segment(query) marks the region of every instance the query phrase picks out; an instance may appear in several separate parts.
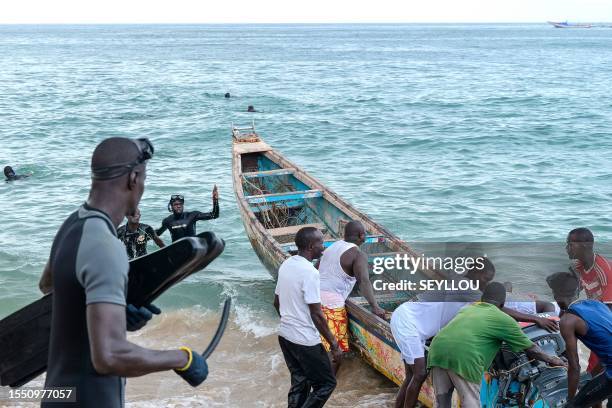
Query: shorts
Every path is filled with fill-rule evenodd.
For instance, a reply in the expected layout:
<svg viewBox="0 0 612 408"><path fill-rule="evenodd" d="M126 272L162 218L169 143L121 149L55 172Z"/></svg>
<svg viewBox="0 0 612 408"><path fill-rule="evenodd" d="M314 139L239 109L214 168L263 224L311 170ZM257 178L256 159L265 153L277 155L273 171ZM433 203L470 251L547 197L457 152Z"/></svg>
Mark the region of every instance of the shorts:
<svg viewBox="0 0 612 408"><path fill-rule="evenodd" d="M442 367L432 367L432 379L436 400L436 406L439 408L450 408L452 404L452 394L454 390L457 390L460 402L462 407L473 408L481 406L480 397L480 392L481 384L473 383L468 381L451 370L440 368Z"/></svg>
<svg viewBox="0 0 612 408"><path fill-rule="evenodd" d="M593 375L598 373L593 372L598 368L599 364L599 359L597 355L593 352L591 351L588 362L588 365L586 370L589 374Z"/></svg>
<svg viewBox="0 0 612 408"><path fill-rule="evenodd" d="M349 348L348 314L345 307L333 308L328 308L322 305L322 310L328 324L330 330L336 339L339 345L339 348L344 352L348 352ZM330 346L324 337L321 335L322 343L326 351L330 352Z"/></svg>
<svg viewBox="0 0 612 408"><path fill-rule="evenodd" d="M596 376L581 387L578 393L573 400L569 401L566 407L571 408L585 408L590 407L599 402L602 402L607 399L608 400L607 407L612 407L612 377L608 377L606 373L604 372Z"/></svg>
<svg viewBox="0 0 612 408"><path fill-rule="evenodd" d="M416 359L425 357L425 343L427 339L423 339L414 325L405 321L400 325L396 319L393 319L393 314L390 325L392 333L396 343L400 350L402 359L408 364L412 365Z"/></svg>

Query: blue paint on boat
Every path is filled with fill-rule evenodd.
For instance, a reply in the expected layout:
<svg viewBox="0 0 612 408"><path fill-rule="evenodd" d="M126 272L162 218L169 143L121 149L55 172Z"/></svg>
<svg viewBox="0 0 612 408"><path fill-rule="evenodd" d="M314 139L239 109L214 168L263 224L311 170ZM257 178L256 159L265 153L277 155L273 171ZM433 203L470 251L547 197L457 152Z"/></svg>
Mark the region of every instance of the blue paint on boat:
<svg viewBox="0 0 612 408"><path fill-rule="evenodd" d="M289 193L283 194L267 195L247 196L245 197L249 204L254 204L269 203L281 201L289 201L301 199L313 198L317 198L322 197L322 192L319 190L311 190L307 191L300 191Z"/></svg>
<svg viewBox="0 0 612 408"><path fill-rule="evenodd" d="M381 243L385 242L385 237L382 235L372 235L366 237L364 244L368 244ZM297 251L297 246L293 243L286 244L280 246L287 252L292 251ZM336 239L332 240L325 240L323 245L326 248L330 247L333 243L337 241Z"/></svg>
<svg viewBox="0 0 612 408"><path fill-rule="evenodd" d="M243 174L243 177L249 179L253 178L270 177L274 177L293 174L294 171L291 169L278 169L280 170L274 173L256 172L255 172L251 174ZM272 171L274 170L270 170L268 171Z"/></svg>

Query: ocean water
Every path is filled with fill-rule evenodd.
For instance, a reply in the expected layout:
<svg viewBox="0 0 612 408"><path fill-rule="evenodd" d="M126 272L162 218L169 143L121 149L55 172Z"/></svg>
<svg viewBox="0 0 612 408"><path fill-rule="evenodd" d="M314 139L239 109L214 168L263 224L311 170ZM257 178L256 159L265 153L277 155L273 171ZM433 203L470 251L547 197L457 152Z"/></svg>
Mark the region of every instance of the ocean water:
<svg viewBox="0 0 612 408"><path fill-rule="evenodd" d="M18 172L34 172L30 179L0 185L0 318L38 298L37 284L54 235L63 220L86 199L89 185L88 161L96 143L108 136L149 137L157 151L148 168L147 188L141 204L142 222L159 227L170 194L184 193L186 209L210 210L213 184L219 185L221 214L218 220L198 223L199 232L210 228L227 241L226 252L207 269L167 292L157 303L167 312L133 339L141 344L158 348L190 344L203 347L214 330L217 312L225 295L233 296L235 305L228 334L211 361L211 376L206 386L193 390L168 373L128 381L128 399L132 406L282 406L289 379L275 337L277 321L271 303L275 285L249 246L234 199L231 178L231 124L254 124L266 141L360 209L407 241L542 241L563 243L568 230L578 226L590 226L599 242L612 239L612 98L612 29L562 30L543 25L326 25L0 26L0 165L13 165ZM394 387L358 360L351 360L329 407L383 406L393 400ZM247 105L254 105L258 113L246 113Z"/></svg>

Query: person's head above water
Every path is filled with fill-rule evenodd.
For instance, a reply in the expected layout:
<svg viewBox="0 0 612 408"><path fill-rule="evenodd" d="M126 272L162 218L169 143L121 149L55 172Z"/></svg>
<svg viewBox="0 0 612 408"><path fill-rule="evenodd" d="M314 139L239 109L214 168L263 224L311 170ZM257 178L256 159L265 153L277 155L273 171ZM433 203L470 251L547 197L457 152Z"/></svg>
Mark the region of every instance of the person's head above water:
<svg viewBox="0 0 612 408"><path fill-rule="evenodd" d="M15 173L11 166L5 166L4 169L4 174L7 179L11 179L15 177Z"/></svg>
<svg viewBox="0 0 612 408"><path fill-rule="evenodd" d="M32 174L33 173L25 174L19 174L21 175L16 174L12 167L10 166L5 166L4 169L4 174L6 178L6 181L13 181L23 179L31 176Z"/></svg>
<svg viewBox="0 0 612 408"><path fill-rule="evenodd" d="M577 277L571 273L567 272L559 272L548 276L546 279L548 285L552 290L554 299L562 310L566 310L569 305L579 297L579 282Z"/></svg>
<svg viewBox="0 0 612 408"><path fill-rule="evenodd" d="M295 237L295 243L298 248L298 253L302 256L309 260L318 259L321 255L324 249L323 242L323 234L316 227L302 227L297 233Z"/></svg>
<svg viewBox="0 0 612 408"><path fill-rule="evenodd" d="M353 220L349 222L345 225L344 232L344 241L348 242L353 243L359 246L365 242L366 232L365 228L360 221Z"/></svg>
<svg viewBox="0 0 612 408"><path fill-rule="evenodd" d="M91 161L92 183L88 202L94 207L98 208L108 213L117 226L125 216L132 216L137 210L139 201L144 191L144 185L146 177L146 162L153 157L154 148L148 139L131 139L120 137L114 137L103 140L95 149Z"/></svg>
<svg viewBox="0 0 612 408"><path fill-rule="evenodd" d="M171 195L171 197L168 204L168 211L174 213L172 214L178 215L182 214L184 210L184 197L183 195L175 194L176 195Z"/></svg>
<svg viewBox="0 0 612 408"><path fill-rule="evenodd" d="M498 282L490 282L484 289L481 301L487 303L493 304L499 308L503 308L506 298L506 288L502 283Z"/></svg>
<svg viewBox="0 0 612 408"><path fill-rule="evenodd" d="M247 112L256 112L256 111L253 105L249 105L247 108Z"/></svg>
<svg viewBox="0 0 612 408"><path fill-rule="evenodd" d="M226 93L225 93L224 97L226 98L230 98L231 96L229 92L228 92Z"/></svg>
<svg viewBox="0 0 612 408"><path fill-rule="evenodd" d="M594 237L591 231L586 228L576 228L569 232L566 241L566 250L569 258L584 261L584 260L593 256L593 251Z"/></svg>
<svg viewBox="0 0 612 408"><path fill-rule="evenodd" d="M480 290L483 291L494 278L495 276L495 268L492 262L486 257L481 256L476 258L476 262L473 263L466 273L466 278L474 281L478 281Z"/></svg>

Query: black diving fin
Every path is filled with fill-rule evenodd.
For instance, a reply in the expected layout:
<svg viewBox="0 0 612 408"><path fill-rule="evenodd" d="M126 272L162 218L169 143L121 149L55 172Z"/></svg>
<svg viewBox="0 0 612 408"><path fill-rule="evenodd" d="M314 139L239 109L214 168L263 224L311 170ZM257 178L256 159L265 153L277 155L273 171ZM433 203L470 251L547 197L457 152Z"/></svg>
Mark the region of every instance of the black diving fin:
<svg viewBox="0 0 612 408"><path fill-rule="evenodd" d="M203 359L208 359L218 345L223 335L226 328L229 317L231 305L231 298L227 297L225 301L222 312L221 318L216 331L211 341L207 347L202 354Z"/></svg>

